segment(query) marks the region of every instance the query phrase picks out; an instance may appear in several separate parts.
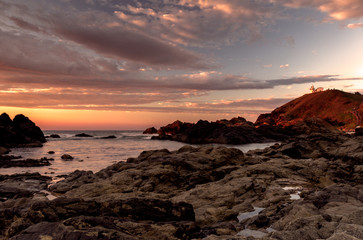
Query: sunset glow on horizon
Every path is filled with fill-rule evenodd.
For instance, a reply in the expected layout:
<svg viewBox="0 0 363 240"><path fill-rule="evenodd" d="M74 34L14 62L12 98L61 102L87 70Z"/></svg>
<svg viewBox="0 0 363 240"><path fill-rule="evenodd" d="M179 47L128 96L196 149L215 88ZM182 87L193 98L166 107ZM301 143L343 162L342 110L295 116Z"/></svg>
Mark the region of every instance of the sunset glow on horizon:
<svg viewBox="0 0 363 240"><path fill-rule="evenodd" d="M177 120L195 122L200 119L212 121L240 116L254 122L259 114L268 112L295 98L308 93L311 85L350 92L363 92L363 1L357 0L336 1L314 0L255 0L251 1L229 0L166 0L152 1L130 0L120 1L70 0L0 0L0 110L9 114L12 118L17 114L24 114L45 130L109 130L144 129L152 126L159 127Z"/></svg>

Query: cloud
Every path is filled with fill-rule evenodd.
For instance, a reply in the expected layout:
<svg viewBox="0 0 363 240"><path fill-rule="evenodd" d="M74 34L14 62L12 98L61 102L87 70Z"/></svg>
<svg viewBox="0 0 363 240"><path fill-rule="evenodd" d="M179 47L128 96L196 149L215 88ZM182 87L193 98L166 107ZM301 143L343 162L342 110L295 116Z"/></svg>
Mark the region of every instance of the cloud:
<svg viewBox="0 0 363 240"><path fill-rule="evenodd" d="M198 106L204 107L225 108L237 108L248 109L269 110L273 109L286 103L292 100L291 98L270 98L266 99L247 99L227 100L223 100L215 102L211 104L200 104L195 106Z"/></svg>
<svg viewBox="0 0 363 240"><path fill-rule="evenodd" d="M270 68L274 65L270 64L266 64L268 65L265 65L262 67L266 68Z"/></svg>
<svg viewBox="0 0 363 240"><path fill-rule="evenodd" d="M314 8L322 12L326 13L333 19L337 20L358 19L363 17L363 1L359 0L334 0L330 1L326 0L269 0L276 4L281 4L287 7L292 8L296 8L309 7Z"/></svg>
<svg viewBox="0 0 363 240"><path fill-rule="evenodd" d="M289 64L283 64L285 65L280 65L281 70L282 69L287 68L289 68Z"/></svg>
<svg viewBox="0 0 363 240"><path fill-rule="evenodd" d="M64 26L57 26L54 32L58 34L66 39L70 40L94 50L98 53L113 57L117 57L121 59L125 59L149 65L155 65L161 67L166 66L166 67L198 69L208 68L207 64L202 63L202 57L195 53L167 43L141 33L124 29L104 28L92 27L92 28L81 26L68 25Z"/></svg>
<svg viewBox="0 0 363 240"><path fill-rule="evenodd" d="M353 24L349 24L348 23L347 28L353 29L358 28L362 28L363 27L363 23L355 23Z"/></svg>
<svg viewBox="0 0 363 240"><path fill-rule="evenodd" d="M207 69L215 66L210 63L207 57L166 40L161 39L159 34L150 34L146 31L131 27L129 22L121 22L113 13L109 14L100 10L85 10L77 11L72 8L45 2L42 10L39 9L39 4L35 1L33 6L29 10L27 5L17 4L8 1L10 11L0 10L0 12L3 16L0 20L1 25L9 27L0 27L2 31L17 38L20 46L26 45L30 46L35 42L29 42L28 39L32 40L36 38L43 46L48 47L46 44L53 44L62 45L64 49L71 49L80 53L80 55L86 52L90 55L94 50L93 55L98 55L102 57L112 58L119 61L127 61L145 65L153 66L164 69ZM39 47L38 43L33 47Z"/></svg>
<svg viewBox="0 0 363 240"><path fill-rule="evenodd" d="M121 19L142 28L145 31L149 33L156 31L162 32L160 37L176 43L191 46L211 46L229 44L238 41L252 41L261 38L262 32L269 25L273 24L276 19L280 18L280 9L266 1L249 1L227 0L211 0L205 1L182 0L178 1L164 1L164 4L154 2L138 1L132 6L120 6L120 9L117 13ZM136 24L142 21L142 25Z"/></svg>
<svg viewBox="0 0 363 240"><path fill-rule="evenodd" d="M177 113L182 112L205 113L223 113L236 114L245 113L257 115L273 109L289 101L291 99L278 98L246 100L242 99L227 101L224 100L211 102L185 102L180 100L187 97L183 92L167 94L167 92L161 93L157 92L141 93L119 93L107 94L95 91L84 92L72 89L65 90L55 89L35 89L31 90L27 89L14 88L0 91L0 100L3 106L10 107L14 107L46 109L90 110L117 111L136 111ZM151 105L148 103L163 101L159 104ZM15 99L14 95L18 96Z"/></svg>
<svg viewBox="0 0 363 240"><path fill-rule="evenodd" d="M293 36L290 35L284 38L287 43L291 46L295 46L295 40Z"/></svg>
<svg viewBox="0 0 363 240"><path fill-rule="evenodd" d="M30 23L25 21L22 19L15 17L10 17L10 18L15 24L21 28L32 31L37 32L41 32L40 28Z"/></svg>

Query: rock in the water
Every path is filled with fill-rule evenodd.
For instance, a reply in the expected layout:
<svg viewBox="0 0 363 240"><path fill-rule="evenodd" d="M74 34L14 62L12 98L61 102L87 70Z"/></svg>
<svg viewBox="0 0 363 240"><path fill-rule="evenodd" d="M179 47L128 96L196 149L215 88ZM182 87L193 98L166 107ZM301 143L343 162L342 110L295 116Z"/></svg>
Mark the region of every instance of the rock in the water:
<svg viewBox="0 0 363 240"><path fill-rule="evenodd" d="M0 114L0 146L9 147L19 147L23 146L28 147L34 147L41 146L45 142L45 138L43 133L38 126L37 126L28 118L21 114L15 116L15 117L12 121L6 113Z"/></svg>
<svg viewBox="0 0 363 240"><path fill-rule="evenodd" d="M152 128L147 128L144 132L143 130L143 134L156 134L157 133L157 129L154 127L150 127Z"/></svg>
<svg viewBox="0 0 363 240"><path fill-rule="evenodd" d="M15 116L13 120L13 127L19 131L28 138L38 140L42 142L45 142L45 138L43 133L38 126L37 126L27 117L21 114L19 114Z"/></svg>
<svg viewBox="0 0 363 240"><path fill-rule="evenodd" d="M61 157L62 160L66 161L70 161L74 159L71 155L67 154L63 154Z"/></svg>
<svg viewBox="0 0 363 240"><path fill-rule="evenodd" d="M76 134L75 137L92 137L94 136L84 133L79 133L81 134Z"/></svg>
<svg viewBox="0 0 363 240"><path fill-rule="evenodd" d="M48 137L51 138L61 138L60 135L56 134L52 134Z"/></svg>
<svg viewBox="0 0 363 240"><path fill-rule="evenodd" d="M234 118L229 121L227 120L222 120L215 122L211 122L200 120L196 124L188 123L184 123L180 121L176 121L173 123L159 129L158 132L159 136L155 136L151 139L172 140L189 143L196 144L212 143L231 144L259 143L264 142L270 142L287 138L287 136L282 134L277 131L271 131L271 129L255 128L251 122L248 122L241 118Z"/></svg>
<svg viewBox="0 0 363 240"><path fill-rule="evenodd" d="M102 137L102 139L116 139L117 137L113 135L109 135L111 136Z"/></svg>
<svg viewBox="0 0 363 240"><path fill-rule="evenodd" d="M48 154L55 154L55 152L53 151L48 151Z"/></svg>
<svg viewBox="0 0 363 240"><path fill-rule="evenodd" d="M54 160L52 159L45 158L37 159L28 159L22 160L20 156L12 156L0 155L0 168L20 167L34 167L47 166L51 165L50 160Z"/></svg>

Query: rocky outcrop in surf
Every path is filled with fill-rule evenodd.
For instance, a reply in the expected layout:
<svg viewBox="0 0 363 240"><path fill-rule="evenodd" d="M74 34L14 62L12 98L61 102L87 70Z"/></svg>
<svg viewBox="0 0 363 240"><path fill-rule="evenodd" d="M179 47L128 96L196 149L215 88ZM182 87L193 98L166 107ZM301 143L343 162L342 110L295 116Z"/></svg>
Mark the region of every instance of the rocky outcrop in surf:
<svg viewBox="0 0 363 240"><path fill-rule="evenodd" d="M15 116L13 120L11 120L8 114L4 113L0 115L0 146L9 148L14 147L36 147L41 146L46 141L43 133L39 127L27 117L21 114Z"/></svg>
<svg viewBox="0 0 363 240"><path fill-rule="evenodd" d="M259 128L255 128L252 123L247 121L243 118L239 117L240 118L234 118L230 120L221 120L214 122L200 120L195 124L178 121L163 127L158 130L158 136L153 136L152 139L165 140L171 140L194 144L216 143L225 144L234 144L257 143L279 141L286 139L288 136L274 128L269 128L265 127Z"/></svg>

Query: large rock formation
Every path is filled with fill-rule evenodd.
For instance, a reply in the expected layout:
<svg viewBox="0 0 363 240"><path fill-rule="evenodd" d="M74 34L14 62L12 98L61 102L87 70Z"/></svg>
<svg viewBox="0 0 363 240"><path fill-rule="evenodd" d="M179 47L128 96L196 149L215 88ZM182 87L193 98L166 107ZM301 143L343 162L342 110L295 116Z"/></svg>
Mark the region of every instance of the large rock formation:
<svg viewBox="0 0 363 240"><path fill-rule="evenodd" d="M151 128L147 128L144 132L143 130L143 134L153 134L157 133L157 129L154 127L149 127Z"/></svg>
<svg viewBox="0 0 363 240"><path fill-rule="evenodd" d="M200 120L196 124L188 123L184 123L180 121L176 121L173 123L160 128L158 131L159 136L152 137L152 139L167 140L171 140L195 144L215 143L226 144L236 144L255 143L268 142L286 139L287 135L282 133L276 129L270 128L255 128L252 123L247 121L243 118L239 117L240 118L234 118L230 120L220 120L216 122L211 122Z"/></svg>
<svg viewBox="0 0 363 240"><path fill-rule="evenodd" d="M41 196L24 193L0 203L0 224L3 238L18 239L101 239L258 239L358 239L362 239L363 233L362 221L363 205L363 137L332 132L320 133L312 133L294 137L288 141L262 150L256 150L243 153L237 149L222 147L197 147L185 146L178 150L171 152L166 149L142 152L137 158L131 158L124 162L117 163L95 174L89 171L76 171L49 187L54 195L60 195L58 199L50 201Z"/></svg>
<svg viewBox="0 0 363 240"><path fill-rule="evenodd" d="M12 121L6 112L0 115L0 146L9 147L27 146L29 147L36 146L40 146L46 141L43 133L40 128L33 123L30 119L21 114L15 116L15 117Z"/></svg>
<svg viewBox="0 0 363 240"><path fill-rule="evenodd" d="M278 125L285 126L294 125L299 121L313 117L322 119L334 126L341 129L353 129L357 126L363 126L363 96L359 94L353 94L337 90L328 90L324 91L304 95L287 103L268 114L264 114L260 115L255 124L260 126L265 124L272 125Z"/></svg>
<svg viewBox="0 0 363 240"><path fill-rule="evenodd" d="M359 94L352 94L336 90L326 90L328 91L316 92L311 94L307 94L284 105L267 114L262 114L258 117L257 121L253 124L240 117L229 120L219 120L215 122L204 121L200 120L196 124L177 121L160 128L158 131L159 136L155 136L151 139L172 140L188 143L197 144L211 143L234 144L256 143L285 140L292 136L303 134L309 134L313 132L325 133L332 132L339 130L352 130L357 126L363 126L363 96ZM358 127L357 135L361 134Z"/></svg>

